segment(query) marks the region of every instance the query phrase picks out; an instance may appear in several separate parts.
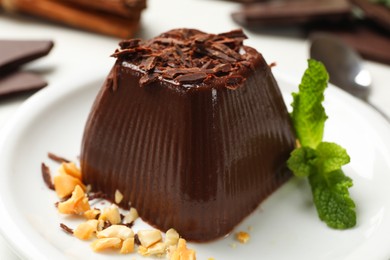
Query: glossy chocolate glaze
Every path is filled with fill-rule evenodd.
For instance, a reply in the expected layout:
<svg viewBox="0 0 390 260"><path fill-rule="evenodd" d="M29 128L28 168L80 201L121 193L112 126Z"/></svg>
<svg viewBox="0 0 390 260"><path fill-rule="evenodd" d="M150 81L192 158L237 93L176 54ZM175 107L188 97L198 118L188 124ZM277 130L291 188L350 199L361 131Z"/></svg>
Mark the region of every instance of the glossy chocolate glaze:
<svg viewBox="0 0 390 260"><path fill-rule="evenodd" d="M152 65L145 58L121 56L126 48L140 48L138 44L130 43L114 54L118 59L96 99L86 125L81 152L81 164L84 181L92 185L93 190L105 192L113 200L115 191L119 190L124 196L121 206L129 207L129 203L137 209L142 219L164 231L173 227L186 239L194 241L208 241L226 235L263 200L289 178L290 174L286 169L285 163L294 146L295 139L287 111L280 92L269 67L260 54L251 48L241 46L243 37L236 31L229 34L214 35L214 41L217 37L238 40L231 47L242 54L230 61L207 54L205 59L199 63L215 60L219 62L233 64L232 68L222 73L216 72L218 64L207 66L199 71L179 74L168 78L164 62L154 61ZM207 35L198 31L181 29L168 32L168 36L178 32L189 42L194 42L193 36ZM181 60L194 63L184 53ZM179 47L186 52L187 43ZM195 53L196 57L205 57Z"/></svg>

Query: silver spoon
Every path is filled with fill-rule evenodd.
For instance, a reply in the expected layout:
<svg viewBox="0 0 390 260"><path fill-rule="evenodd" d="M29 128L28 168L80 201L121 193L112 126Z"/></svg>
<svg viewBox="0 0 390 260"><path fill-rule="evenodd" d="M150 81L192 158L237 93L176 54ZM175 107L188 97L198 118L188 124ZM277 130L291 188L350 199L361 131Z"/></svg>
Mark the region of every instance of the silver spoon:
<svg viewBox="0 0 390 260"><path fill-rule="evenodd" d="M311 36L310 57L322 62L328 71L330 77L329 81L336 86L348 92L354 96L359 98L364 101L378 111L383 116L390 121L390 118L383 112L367 100L371 89L372 79L369 71L364 68L362 59L359 54L346 44L333 35L325 33L316 33Z"/></svg>
<svg viewBox="0 0 390 260"><path fill-rule="evenodd" d="M363 67L363 62L360 56L351 48L339 39L332 35L324 33L316 33L311 38L310 57L322 62L328 71L330 77L329 81L333 84L345 90L355 96L367 102L372 82L370 73Z"/></svg>

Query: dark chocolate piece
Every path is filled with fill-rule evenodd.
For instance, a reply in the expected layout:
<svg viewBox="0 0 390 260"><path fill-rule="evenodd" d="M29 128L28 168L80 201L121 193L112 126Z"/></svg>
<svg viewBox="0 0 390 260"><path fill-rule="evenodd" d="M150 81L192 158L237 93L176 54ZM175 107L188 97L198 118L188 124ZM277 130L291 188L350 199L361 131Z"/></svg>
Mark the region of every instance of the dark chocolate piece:
<svg viewBox="0 0 390 260"><path fill-rule="evenodd" d="M53 41L30 41L8 40L0 40L0 75L8 72L17 68L26 63L47 55L53 47Z"/></svg>
<svg viewBox="0 0 390 260"><path fill-rule="evenodd" d="M389 33L390 33L390 8L387 7L383 5L381 5L377 3L373 3L372 1L364 0L349 0L353 3L362 9L366 18L370 19ZM389 35L386 37L390 37Z"/></svg>
<svg viewBox="0 0 390 260"><path fill-rule="evenodd" d="M355 49L360 55L366 59L390 65L390 37L385 34L376 28L372 26L368 26L361 24L348 29L338 28L331 27L331 28L319 30L315 30L311 33L314 34L320 32L326 32L334 35L338 37L351 47Z"/></svg>
<svg viewBox="0 0 390 260"><path fill-rule="evenodd" d="M227 234L265 199L292 175L286 168L286 161L295 145L295 138L289 116L280 91L267 63L257 51L242 44L246 37L241 30L220 34L208 34L192 29L177 29L165 33L148 41L124 41L114 55L117 61L96 99L85 127L80 159L84 182L90 184L94 190L103 191L113 202L116 189L124 195L120 205L124 207L134 206L142 219L164 231L174 227L186 240L206 241L218 238ZM113 78L118 79L115 92L112 87Z"/></svg>
<svg viewBox="0 0 390 260"><path fill-rule="evenodd" d="M265 27L287 25L289 26L307 24L315 22L332 22L348 19L351 15L351 6L348 0L321 0L317 1L309 0L305 0L301 1L286 1L272 2L248 4L243 6L241 10L232 14L232 18L239 24L243 26L258 27Z"/></svg>
<svg viewBox="0 0 390 260"><path fill-rule="evenodd" d="M12 73L0 77L0 97L5 97L16 94L30 92L39 90L46 86L47 82L38 75L28 72L19 71Z"/></svg>
<svg viewBox="0 0 390 260"><path fill-rule="evenodd" d="M72 229L63 223L60 223L60 225L61 229L65 231L67 233L71 235L73 235L73 229Z"/></svg>
<svg viewBox="0 0 390 260"><path fill-rule="evenodd" d="M65 158L49 152L48 155L49 158L54 161L60 163L68 163L71 161Z"/></svg>
<svg viewBox="0 0 390 260"><path fill-rule="evenodd" d="M41 165L41 169L42 175L44 182L49 189L53 190L55 189L54 184L52 180L51 173L49 167L42 163Z"/></svg>

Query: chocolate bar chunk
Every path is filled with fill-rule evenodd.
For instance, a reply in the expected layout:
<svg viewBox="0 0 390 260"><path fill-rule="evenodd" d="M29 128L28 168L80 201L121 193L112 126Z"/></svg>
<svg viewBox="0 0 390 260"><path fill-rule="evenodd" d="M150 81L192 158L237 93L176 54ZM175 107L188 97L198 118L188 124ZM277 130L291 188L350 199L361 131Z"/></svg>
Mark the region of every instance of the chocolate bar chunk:
<svg viewBox="0 0 390 260"><path fill-rule="evenodd" d="M292 1L272 2L248 4L243 6L242 10L239 11L232 14L233 19L242 26L259 27L264 27L286 25L300 25L315 22L333 22L348 19L351 14L351 6L348 0L319 0L317 1L307 0L301 1Z"/></svg>
<svg viewBox="0 0 390 260"><path fill-rule="evenodd" d="M14 70L28 62L35 60L48 54L53 46L53 41L30 41L8 40L0 40L0 75L7 73L12 70Z"/></svg>
<svg viewBox="0 0 390 260"><path fill-rule="evenodd" d="M28 72L18 72L20 71L8 74L6 76L0 77L0 97L5 97L10 96L16 94L35 91L40 89L46 86L47 82L38 75Z"/></svg>
<svg viewBox="0 0 390 260"><path fill-rule="evenodd" d="M386 6L375 3L371 1L365 0L351 0L351 2L355 4L363 10L365 17L373 21L389 33L390 33L390 8L386 7ZM387 37L390 37L390 35L387 35Z"/></svg>
<svg viewBox="0 0 390 260"><path fill-rule="evenodd" d="M41 76L28 72L16 72L17 69L26 63L47 55L53 47L53 41L33 41L11 40L0 40L0 97L7 97L16 94L35 91L41 89L47 85L46 81L41 78Z"/></svg>
<svg viewBox="0 0 390 260"><path fill-rule="evenodd" d="M347 29L345 28L334 28L336 27L323 28L320 30L313 30L312 33L325 32L336 35L338 37L351 47L355 49L360 55L366 59L379 62L390 65L390 37L374 26L370 25L358 24Z"/></svg>

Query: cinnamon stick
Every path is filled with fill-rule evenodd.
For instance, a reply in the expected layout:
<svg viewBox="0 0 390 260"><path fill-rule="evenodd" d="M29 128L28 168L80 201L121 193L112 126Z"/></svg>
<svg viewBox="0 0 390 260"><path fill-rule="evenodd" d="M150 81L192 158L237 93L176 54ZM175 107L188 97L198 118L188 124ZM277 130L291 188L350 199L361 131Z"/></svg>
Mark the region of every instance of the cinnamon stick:
<svg viewBox="0 0 390 260"><path fill-rule="evenodd" d="M140 13L132 18L125 18L96 11L88 11L77 8L72 5L63 2L50 0L0 0L0 5L7 11L23 13L47 19L52 21L95 32L122 38L127 38L132 36L138 28Z"/></svg>
<svg viewBox="0 0 390 260"><path fill-rule="evenodd" d="M70 3L83 8L88 8L110 13L118 15L124 17L133 17L138 15L146 6L146 1L144 0L99 0L56 0L59 1Z"/></svg>

